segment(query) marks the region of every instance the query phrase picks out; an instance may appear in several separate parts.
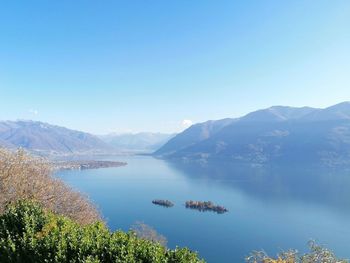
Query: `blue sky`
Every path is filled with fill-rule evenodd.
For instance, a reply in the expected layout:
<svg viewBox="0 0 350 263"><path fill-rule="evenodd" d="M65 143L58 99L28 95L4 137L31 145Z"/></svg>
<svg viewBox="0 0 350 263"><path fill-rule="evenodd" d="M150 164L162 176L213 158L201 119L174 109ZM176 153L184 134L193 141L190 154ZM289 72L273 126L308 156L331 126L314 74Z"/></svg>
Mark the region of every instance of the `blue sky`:
<svg viewBox="0 0 350 263"><path fill-rule="evenodd" d="M172 132L181 130L183 120L200 121L240 116L252 110L277 105L324 107L350 99L350 1L297 0L283 1L276 0L226 1L185 0L163 1L105 1L71 0L49 1L45 0L21 1L0 2L0 120L34 119L94 133L151 131Z"/></svg>

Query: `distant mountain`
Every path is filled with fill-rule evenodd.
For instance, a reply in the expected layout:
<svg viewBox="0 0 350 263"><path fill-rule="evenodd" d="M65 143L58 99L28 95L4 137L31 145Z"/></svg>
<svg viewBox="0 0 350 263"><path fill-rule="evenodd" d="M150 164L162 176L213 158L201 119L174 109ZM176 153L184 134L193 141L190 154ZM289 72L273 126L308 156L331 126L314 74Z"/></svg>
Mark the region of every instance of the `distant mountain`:
<svg viewBox="0 0 350 263"><path fill-rule="evenodd" d="M44 155L59 154L95 153L99 152L103 153L110 152L112 148L96 136L82 132L68 129L63 127L51 125L46 123L34 121L2 121L0 124L0 146L11 148L17 148L21 147L35 153Z"/></svg>
<svg viewBox="0 0 350 263"><path fill-rule="evenodd" d="M237 119L230 119L222 126L223 120L209 122L209 127L216 127L213 132L208 132L208 122L194 125L172 139L154 154L162 158L204 161L225 159L231 161L255 163L261 164L272 162L321 162L332 166L337 165L350 165L350 102L345 102L323 109L316 109L307 107L299 108L276 106L266 109L253 112ZM206 136L200 135L202 130Z"/></svg>
<svg viewBox="0 0 350 263"><path fill-rule="evenodd" d="M131 134L133 133L121 134L111 134L99 136L104 142L113 147L119 151L130 152L152 152L158 149L166 143L176 135L174 134L153 133L149 132L144 132L140 133Z"/></svg>

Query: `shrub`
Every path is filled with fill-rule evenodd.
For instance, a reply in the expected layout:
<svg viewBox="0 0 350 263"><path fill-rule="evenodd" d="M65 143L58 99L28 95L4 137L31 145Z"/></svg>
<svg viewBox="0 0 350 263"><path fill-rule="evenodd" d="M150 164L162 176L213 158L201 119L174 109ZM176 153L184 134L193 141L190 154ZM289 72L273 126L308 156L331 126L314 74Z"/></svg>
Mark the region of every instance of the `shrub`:
<svg viewBox="0 0 350 263"><path fill-rule="evenodd" d="M278 254L276 258L269 257L264 251L254 251L250 256L246 258L246 262L251 263L347 263L350 261L342 259L338 259L334 253L328 249L321 246L317 244L313 241L309 241L309 246L310 252L302 255L295 250L291 250Z"/></svg>
<svg viewBox="0 0 350 263"><path fill-rule="evenodd" d="M167 243L167 239L162 235L158 233L157 232L155 229L148 225L142 222L137 221L136 223L132 225L131 229L137 236L137 237L155 242L159 243L164 246L166 247Z"/></svg>
<svg viewBox="0 0 350 263"><path fill-rule="evenodd" d="M80 193L74 191L60 180L51 176L52 172L50 163L45 159L34 157L21 150L15 152L11 152L4 149L0 149L0 214L3 212L7 204L16 202L23 199L36 200L44 207L58 214L64 215L75 220L81 224L86 224L94 222L100 219L99 213L92 203L84 196Z"/></svg>
<svg viewBox="0 0 350 263"><path fill-rule="evenodd" d="M20 201L15 204L10 205L2 216L0 216L0 262L24 262L28 263L53 262L83 262L87 263L110 262L126 262L130 263L137 262L158 263L156 262L173 263L182 262L187 263L204 262L199 260L196 254L185 248L170 250L158 243L144 239L138 238L134 232L130 232L126 233L119 231L111 233L102 222L97 222L82 226L64 216L59 216L45 210L38 204L32 201Z"/></svg>

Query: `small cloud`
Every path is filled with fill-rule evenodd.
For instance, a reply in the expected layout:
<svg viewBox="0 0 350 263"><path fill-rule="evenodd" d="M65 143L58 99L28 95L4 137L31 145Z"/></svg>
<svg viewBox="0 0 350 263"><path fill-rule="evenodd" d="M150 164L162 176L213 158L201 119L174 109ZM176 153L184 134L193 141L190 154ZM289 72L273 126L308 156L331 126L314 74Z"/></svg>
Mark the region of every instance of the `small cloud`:
<svg viewBox="0 0 350 263"><path fill-rule="evenodd" d="M192 120L184 119L182 122L182 126L183 128L187 128L193 125L193 121Z"/></svg>
<svg viewBox="0 0 350 263"><path fill-rule="evenodd" d="M37 116L39 112L38 111L38 110L33 109L29 109L29 113L36 116L36 114Z"/></svg>

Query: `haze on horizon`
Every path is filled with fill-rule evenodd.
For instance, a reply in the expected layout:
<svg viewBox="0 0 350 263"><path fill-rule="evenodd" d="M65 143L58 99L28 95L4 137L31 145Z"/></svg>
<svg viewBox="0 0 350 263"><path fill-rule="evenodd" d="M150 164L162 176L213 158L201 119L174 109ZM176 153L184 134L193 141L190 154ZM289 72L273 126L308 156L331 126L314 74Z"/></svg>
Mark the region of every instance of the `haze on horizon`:
<svg viewBox="0 0 350 263"><path fill-rule="evenodd" d="M49 2L44 0L32 2L13 1L0 4L0 120L33 119L98 134L113 132L131 132L148 131L172 133L177 132L194 122L231 117L239 117L251 111L276 105L324 107L350 100L350 2L345 0L329 1L222 1L218 2L210 1L146 1L69 1Z"/></svg>

